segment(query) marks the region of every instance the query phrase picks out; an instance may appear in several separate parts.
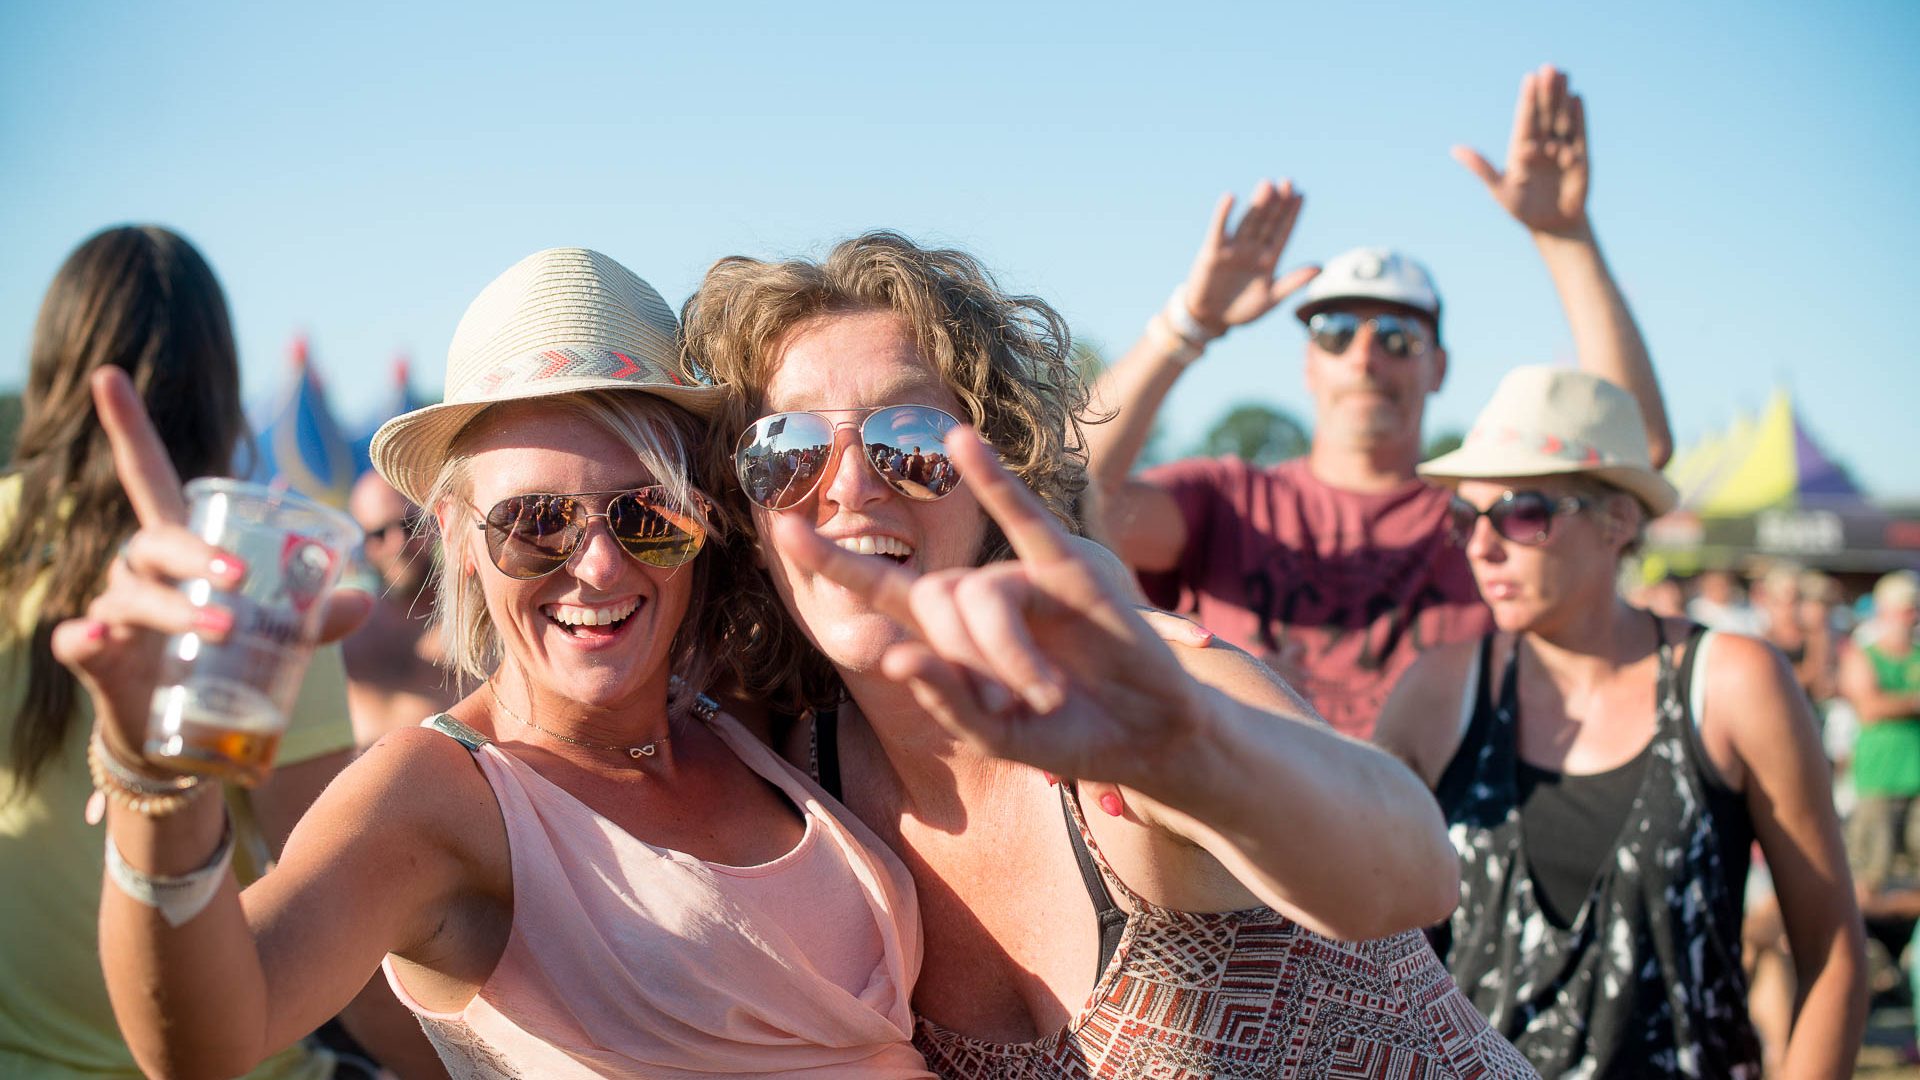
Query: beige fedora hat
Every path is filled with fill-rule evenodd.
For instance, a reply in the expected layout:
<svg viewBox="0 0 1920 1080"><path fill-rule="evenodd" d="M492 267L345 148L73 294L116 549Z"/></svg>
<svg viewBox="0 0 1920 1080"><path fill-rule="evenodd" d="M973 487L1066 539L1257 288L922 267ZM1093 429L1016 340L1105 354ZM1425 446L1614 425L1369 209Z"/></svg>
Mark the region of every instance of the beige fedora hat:
<svg viewBox="0 0 1920 1080"><path fill-rule="evenodd" d="M456 329L448 353L444 402L395 417L379 428L370 446L376 470L408 499L421 504L454 439L465 426L494 404L590 390L633 390L659 395L704 416L719 404L724 390L691 380L679 367L678 321L656 290L621 264L599 252L578 248L553 248L526 257L491 282L470 305Z"/></svg>
<svg viewBox="0 0 1920 1080"><path fill-rule="evenodd" d="M1582 371L1548 366L1525 366L1505 375L1460 448L1418 466L1419 474L1437 481L1579 474L1590 475L1637 496L1654 517L1667 512L1678 502L1677 490L1651 464L1642 415L1630 393L1615 384Z"/></svg>

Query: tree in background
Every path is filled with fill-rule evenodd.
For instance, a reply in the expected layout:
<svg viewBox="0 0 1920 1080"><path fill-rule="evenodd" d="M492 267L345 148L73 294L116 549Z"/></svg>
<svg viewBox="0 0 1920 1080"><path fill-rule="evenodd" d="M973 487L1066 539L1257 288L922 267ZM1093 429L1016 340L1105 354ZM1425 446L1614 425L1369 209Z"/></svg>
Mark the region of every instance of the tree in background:
<svg viewBox="0 0 1920 1080"><path fill-rule="evenodd" d="M0 467L9 462L14 449L17 432L23 413L23 405L22 396L17 392L0 393Z"/></svg>
<svg viewBox="0 0 1920 1080"><path fill-rule="evenodd" d="M1425 444L1422 454L1422 461L1430 460L1459 448L1464 442L1464 434L1457 431L1446 431L1434 435Z"/></svg>
<svg viewBox="0 0 1920 1080"><path fill-rule="evenodd" d="M1309 430L1293 415L1274 406L1254 403L1236 406L1218 420L1201 442L1200 453L1205 456L1234 455L1255 466L1269 466L1307 453L1310 443Z"/></svg>

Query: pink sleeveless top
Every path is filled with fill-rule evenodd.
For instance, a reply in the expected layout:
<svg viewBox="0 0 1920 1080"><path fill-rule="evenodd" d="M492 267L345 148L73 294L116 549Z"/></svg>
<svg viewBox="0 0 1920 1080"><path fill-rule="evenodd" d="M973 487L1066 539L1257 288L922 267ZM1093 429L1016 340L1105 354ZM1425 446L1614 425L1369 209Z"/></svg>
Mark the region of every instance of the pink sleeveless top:
<svg viewBox="0 0 1920 1080"><path fill-rule="evenodd" d="M389 956L383 966L397 997L414 1012L454 1077L847 1077L886 1080L931 1076L911 1044L910 992L922 958L917 906L908 870L861 823L828 807L825 793L724 714L708 722L733 752L801 809L807 824L797 848L761 867L726 867L641 842L524 764L449 717L426 722L470 746L497 798L508 830L514 890L513 921L506 950L481 991L457 1014L428 1011L406 991Z"/></svg>
<svg viewBox="0 0 1920 1080"><path fill-rule="evenodd" d="M1370 942L1339 942L1316 935L1268 907L1221 913L1192 913L1157 907L1126 888L1101 855L1074 797L1067 805L1077 833L1106 888L1124 897L1131 908L1116 949L1085 1004L1064 1029L1030 1043L1004 1044L967 1037L922 1018L916 1038L930 1065L945 1080L1094 1080L1136 1078L1244 1080L1418 1077L1427 1080L1526 1080L1539 1074L1472 1008L1418 930Z"/></svg>

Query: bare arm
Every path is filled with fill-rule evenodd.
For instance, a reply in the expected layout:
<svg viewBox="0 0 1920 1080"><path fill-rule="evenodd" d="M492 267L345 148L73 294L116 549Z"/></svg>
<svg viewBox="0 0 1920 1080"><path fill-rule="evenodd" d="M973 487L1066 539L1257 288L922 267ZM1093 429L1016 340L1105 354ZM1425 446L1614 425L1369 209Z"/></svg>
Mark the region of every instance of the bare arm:
<svg viewBox="0 0 1920 1080"><path fill-rule="evenodd" d="M308 1033L352 999L386 952L412 949L438 931L445 903L467 876L447 835L420 827L459 800L456 775L443 791L420 781L421 770L396 767L391 754L352 768L324 794L287 841L278 867L242 896L230 871L221 870L211 903L172 926L155 907L136 901L112 879L102 888L100 940L109 993L128 1044L144 1070L157 1075L236 1075ZM221 608L196 609L171 582L197 578L228 581L235 573L213 549L179 524L185 517L177 478L123 371L107 367L92 378L96 407L112 445L117 471L142 525L109 573L108 589L91 604L87 617L61 624L52 648L90 693L102 741L123 761L134 762L159 669L161 635L192 629L216 641L225 632L197 617ZM178 876L212 865L227 813L222 799L206 794L172 814L155 817L110 805L108 841L137 874ZM368 597L356 593L328 603L322 639L335 640L365 615ZM306 800L313 776L298 776L267 799L267 819L285 824Z"/></svg>
<svg viewBox="0 0 1920 1080"><path fill-rule="evenodd" d="M1206 649L1175 649L1174 655L1201 686L1202 735L1130 790L1126 803L1151 824L1160 825L1204 848L1258 900L1326 936L1360 941L1437 923L1451 912L1458 898L1458 862L1431 794L1413 772L1385 752L1333 732L1263 664L1240 650L1218 643Z"/></svg>
<svg viewBox="0 0 1920 1080"><path fill-rule="evenodd" d="M1374 744L1409 766L1430 790L1436 788L1464 733L1461 721L1468 688L1466 683L1470 662L1482 643L1477 640L1446 645L1423 652L1396 684L1377 719L1373 737Z"/></svg>
<svg viewBox="0 0 1920 1080"><path fill-rule="evenodd" d="M1886 692L1881 686L1870 657L1861 648L1851 647L1844 650L1841 658L1839 680L1841 693L1853 707L1864 724L1920 715L1920 694Z"/></svg>
<svg viewBox="0 0 1920 1080"><path fill-rule="evenodd" d="M1093 415L1110 417L1085 429L1095 500L1095 529L1127 563L1145 571L1171 569L1186 542L1182 518L1162 492L1130 478L1168 392L1205 343L1184 341L1160 313L1134 345L1093 387ZM1319 271L1310 266L1276 278L1277 266L1304 200L1287 180L1278 186L1262 180L1237 228L1228 228L1235 199L1222 195L1182 292L1188 313L1213 337L1265 315Z"/></svg>
<svg viewBox="0 0 1920 1080"><path fill-rule="evenodd" d="M1863 927L1846 863L1829 783L1829 771L1808 705L1783 657L1770 647L1752 639L1723 634L1712 655L1711 694L1703 728L1719 727L1729 735L1744 777L1746 803L1775 884L1799 983L1797 1015L1785 1055L1785 1076L1850 1076L1868 1013Z"/></svg>
<svg viewBox="0 0 1920 1080"><path fill-rule="evenodd" d="M1457 895L1457 866L1433 800L1414 775L1390 757L1327 729L1258 660L1226 647L1171 651L1136 611L1123 567L1068 535L971 432L962 430L946 442L980 502L1011 541L1019 561L925 575L839 549L793 515L777 515L770 524L797 565L838 582L902 625L916 639L890 647L882 661L882 674L906 687L935 721L981 752L1071 778L1122 787L1147 825L1203 849L1237 881L1223 910L1256 898L1331 936L1370 938L1430 924L1450 911Z"/></svg>
<svg viewBox="0 0 1920 1080"><path fill-rule="evenodd" d="M1548 66L1523 78L1504 174L1469 147L1455 147L1453 155L1485 183L1495 200L1529 231L1555 285L1570 324L1581 369L1628 389L1640 407L1654 467L1663 466L1673 451L1670 426L1645 341L1601 253L1586 208L1590 177L1584 105L1579 95L1568 93L1566 75Z"/></svg>

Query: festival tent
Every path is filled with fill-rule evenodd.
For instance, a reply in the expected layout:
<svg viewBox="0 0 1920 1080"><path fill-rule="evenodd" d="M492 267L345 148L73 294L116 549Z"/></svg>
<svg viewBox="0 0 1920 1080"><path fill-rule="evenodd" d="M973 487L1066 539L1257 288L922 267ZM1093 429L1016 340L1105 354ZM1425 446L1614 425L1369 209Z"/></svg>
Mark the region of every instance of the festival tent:
<svg viewBox="0 0 1920 1080"><path fill-rule="evenodd" d="M289 353L289 381L270 408L254 418L253 462L248 478L261 483L280 484L324 504L344 509L355 476L354 451L328 406L325 391L310 359L309 345L304 335L295 337Z"/></svg>
<svg viewBox="0 0 1920 1080"><path fill-rule="evenodd" d="M355 478L371 469L370 449L373 437L380 426L393 417L432 404L431 400L415 391L410 381L410 362L406 354L402 353L393 362L392 383L384 401L366 417L353 439Z"/></svg>
<svg viewBox="0 0 1920 1080"><path fill-rule="evenodd" d="M1836 572L1876 573L1897 567L1920 566L1920 518L1873 504L1846 471L1815 439L1786 391L1777 389L1757 417L1739 416L1726 430L1709 434L1675 455L1665 472L1682 494L1678 508L1649 525L1645 571L1691 573L1706 568L1739 566L1757 560L1788 560Z"/></svg>
<svg viewBox="0 0 1920 1080"><path fill-rule="evenodd" d="M1739 417L1727 432L1709 435L1680 454L1667 466L1667 477L1681 490L1681 507L1704 516L1743 516L1770 509L1822 507L1837 509L1865 506L1866 498L1842 465L1829 456L1811 435L1784 389L1776 390L1757 419Z"/></svg>

